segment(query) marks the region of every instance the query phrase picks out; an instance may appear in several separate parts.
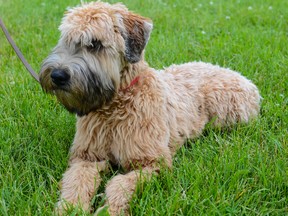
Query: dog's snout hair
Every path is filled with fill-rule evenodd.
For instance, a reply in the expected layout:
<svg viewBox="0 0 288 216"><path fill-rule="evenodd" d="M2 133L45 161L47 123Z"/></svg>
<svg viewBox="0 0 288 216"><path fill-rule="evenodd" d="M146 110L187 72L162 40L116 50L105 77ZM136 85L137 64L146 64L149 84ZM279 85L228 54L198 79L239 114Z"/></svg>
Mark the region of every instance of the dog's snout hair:
<svg viewBox="0 0 288 216"><path fill-rule="evenodd" d="M71 53L67 51L71 50L69 46L61 47L57 46L43 63L40 74L40 82L44 90L49 93L55 94L58 99L65 107L69 111L77 114L81 116L99 108L108 103L113 99L116 89L116 80L121 78L118 77L109 77L109 68L113 64L113 60L104 64L97 58L98 53L89 53L92 51L84 50L78 48Z"/></svg>

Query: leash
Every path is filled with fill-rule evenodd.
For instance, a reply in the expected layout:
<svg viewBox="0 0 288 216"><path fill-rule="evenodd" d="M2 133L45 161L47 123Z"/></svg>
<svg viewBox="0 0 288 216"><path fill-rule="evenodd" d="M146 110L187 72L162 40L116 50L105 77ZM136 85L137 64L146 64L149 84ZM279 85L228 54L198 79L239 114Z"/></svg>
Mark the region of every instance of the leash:
<svg viewBox="0 0 288 216"><path fill-rule="evenodd" d="M39 78L38 76L26 60L25 58L19 49L16 45L9 33L3 22L1 18L0 19L0 24L1 28L3 31L6 37L6 38L16 53L17 55L24 65L33 78L38 82L39 82Z"/></svg>

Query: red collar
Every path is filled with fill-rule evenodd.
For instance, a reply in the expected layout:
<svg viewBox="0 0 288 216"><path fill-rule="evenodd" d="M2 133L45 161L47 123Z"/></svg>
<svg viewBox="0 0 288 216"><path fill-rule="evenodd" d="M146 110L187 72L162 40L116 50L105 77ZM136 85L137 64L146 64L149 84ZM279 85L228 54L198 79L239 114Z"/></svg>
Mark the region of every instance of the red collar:
<svg viewBox="0 0 288 216"><path fill-rule="evenodd" d="M120 88L120 91L124 91L124 92L128 90L129 89L139 81L140 77L138 76L136 76L126 88Z"/></svg>

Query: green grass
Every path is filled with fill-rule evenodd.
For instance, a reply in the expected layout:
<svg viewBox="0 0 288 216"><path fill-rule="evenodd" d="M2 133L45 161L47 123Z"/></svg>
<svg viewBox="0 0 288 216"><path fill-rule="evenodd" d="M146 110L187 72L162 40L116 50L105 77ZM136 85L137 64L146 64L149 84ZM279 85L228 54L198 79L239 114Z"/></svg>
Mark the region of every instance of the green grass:
<svg viewBox="0 0 288 216"><path fill-rule="evenodd" d="M189 142L179 151L174 159L174 167L172 171L164 171L150 182L139 188L131 203L131 210L134 215L288 215L288 111L287 107L288 99L288 1L280 0L211 0L154 0L142 1L128 0L123 2L132 10L154 20L154 29L146 51L146 59L154 68L161 68L170 64L198 60L209 62L240 71L258 86L263 98L260 118L248 125L240 125L222 131L209 129L199 138ZM0 215L51 215L59 194L58 183L67 166L69 148L75 132L75 117L62 108L52 96L44 94L40 87L29 75L1 33L0 40ZM14 39L34 69L38 71L43 60L57 42L59 35L57 28L66 7L78 4L79 0L8 0L0 0L0 13ZM95 198L97 207L104 201L99 198Z"/></svg>

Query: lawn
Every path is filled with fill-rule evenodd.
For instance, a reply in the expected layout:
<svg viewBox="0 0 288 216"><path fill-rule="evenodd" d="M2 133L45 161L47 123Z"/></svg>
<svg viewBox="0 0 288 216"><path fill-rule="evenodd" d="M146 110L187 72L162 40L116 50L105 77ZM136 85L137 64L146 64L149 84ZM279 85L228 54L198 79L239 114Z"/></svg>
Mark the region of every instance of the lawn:
<svg viewBox="0 0 288 216"><path fill-rule="evenodd" d="M222 130L214 130L208 127L200 138L188 141L175 156L173 170L166 170L138 189L131 203L131 215L288 215L288 43L288 1L282 0L166 0L123 0L129 9L151 18L154 23L154 28L146 50L146 59L152 67L162 68L173 63L182 63L190 61L205 61L239 71L257 85L263 98L259 118L247 125L239 125ZM35 82L18 59L2 33L0 33L0 215L51 215L59 194L59 182L67 166L69 149L75 132L75 116L68 113L52 96L44 94L39 84ZM0 14L15 41L33 68L38 72L42 61L56 44L59 37L58 27L66 7L79 4L80 0L0 0ZM99 207L104 199L97 195L94 200L95 208ZM103 193L105 187L101 187L99 193Z"/></svg>

